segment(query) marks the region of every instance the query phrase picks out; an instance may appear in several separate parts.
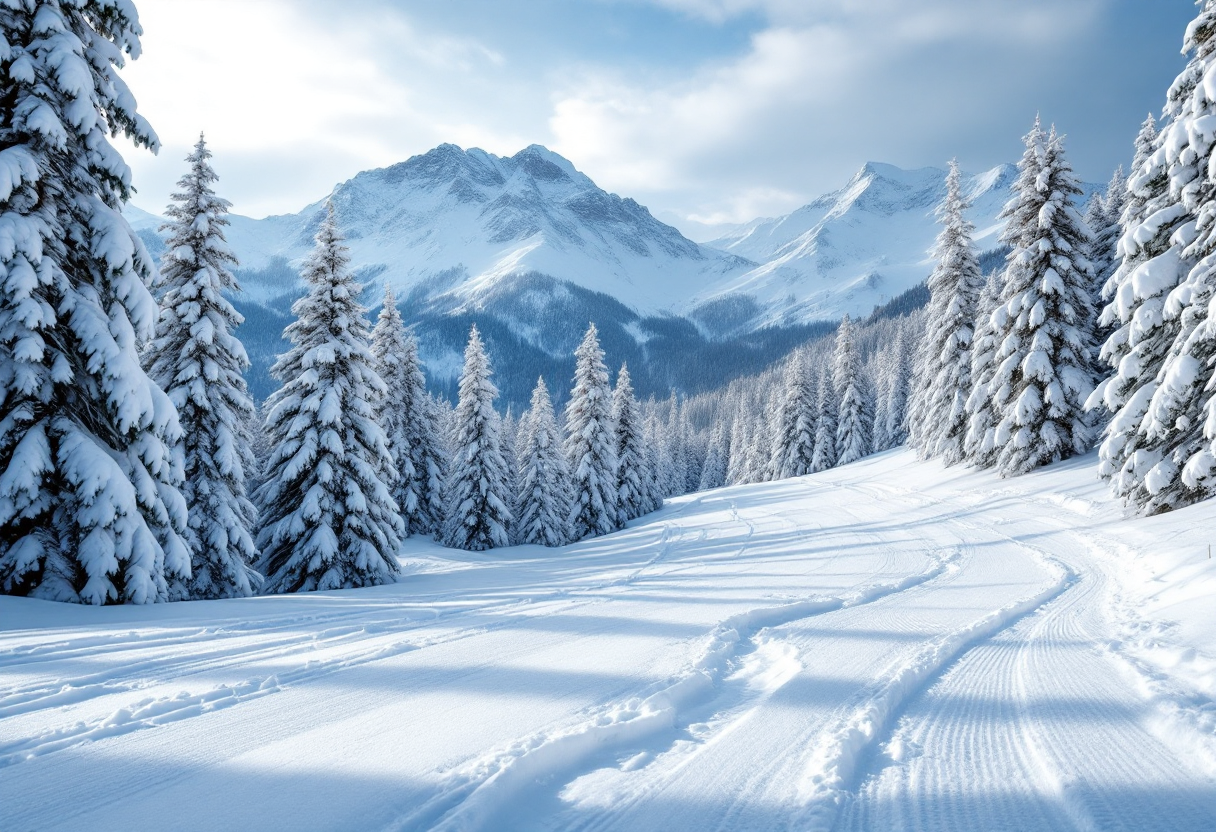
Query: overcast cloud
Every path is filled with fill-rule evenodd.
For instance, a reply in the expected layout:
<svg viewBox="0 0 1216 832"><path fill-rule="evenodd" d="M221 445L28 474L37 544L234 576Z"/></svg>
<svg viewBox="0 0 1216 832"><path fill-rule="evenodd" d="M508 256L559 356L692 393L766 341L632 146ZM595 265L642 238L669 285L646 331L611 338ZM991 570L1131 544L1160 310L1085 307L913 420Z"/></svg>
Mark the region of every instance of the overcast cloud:
<svg viewBox="0 0 1216 832"><path fill-rule="evenodd" d="M708 225L785 212L842 183L867 159L909 167L938 165L955 155L971 171L1018 158L1021 137L1038 110L1067 134L1074 166L1088 180L1102 180L1130 154L1130 141L1147 111L1159 111L1168 84L1184 63L1177 52L1195 6L1188 0L580 0L401 2L375 0L137 0L145 29L144 54L124 74L164 144L159 157L130 150L140 207L161 211L199 129L206 130L223 191L238 212L255 216L295 211L362 169L393 164L445 141L507 155L536 142L562 153L603 187L640 200L660 217L699 237Z"/></svg>

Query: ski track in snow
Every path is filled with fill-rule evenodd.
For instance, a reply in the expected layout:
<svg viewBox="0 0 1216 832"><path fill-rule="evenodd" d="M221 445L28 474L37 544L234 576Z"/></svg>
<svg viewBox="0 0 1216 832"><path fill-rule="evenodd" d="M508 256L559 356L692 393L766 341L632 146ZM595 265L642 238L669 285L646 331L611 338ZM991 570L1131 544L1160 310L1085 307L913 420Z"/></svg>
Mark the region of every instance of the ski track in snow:
<svg viewBox="0 0 1216 832"><path fill-rule="evenodd" d="M1086 580L1064 565L1059 587L1034 600L1044 602L1031 616L1015 616L1010 627L968 653L911 706L884 749L884 758L855 799L844 793L834 803L846 806L844 822L817 828L934 830L941 829L1058 829L1063 830L1154 829L1164 821L1170 830L1206 830L1216 821L1216 783L1208 782L1182 802L1169 792L1174 785L1196 779L1196 762L1211 773L1210 756L1195 755L1196 750L1210 752L1214 731L1194 718L1213 709L1193 693L1184 706L1168 678L1148 672L1120 651L1120 644L1100 638L1110 616L1135 615L1102 596L1111 590L1098 557L1111 550L1126 558L1134 555L1130 548L1090 529L1081 534L1060 523L1063 536L1073 539L1069 554L1084 563ZM1091 501L1063 494L1031 495L1008 490L996 493L1092 517L1101 509ZM971 799L942 812L940 795L969 780L989 785L984 800ZM1119 670L1129 671L1147 688L1139 693L1119 689ZM1102 731L1060 731L1061 724L1075 721L1102 726ZM1104 769L1108 782L1096 782L1086 774L1095 768ZM1107 695L1109 702L1089 694L1095 689Z"/></svg>
<svg viewBox="0 0 1216 832"><path fill-rule="evenodd" d="M390 827L395 832L417 829L468 830L495 829L503 809L517 800L521 792L532 791L536 781L559 775L568 779L582 767L582 762L610 746L627 747L681 724L681 714L688 706L711 697L714 689L743 658L764 646L755 640L758 631L834 610L857 606L920 584L943 574L955 561L949 556L937 560L929 570L889 584L872 584L845 596L807 599L774 607L754 609L732 616L714 628L704 652L691 669L658 691L609 706L579 725L554 735L540 734L513 744L453 773L445 790L432 802ZM781 659L796 672L801 667L789 651L781 651ZM436 809L450 804L458 797L461 804L435 820Z"/></svg>
<svg viewBox="0 0 1216 832"><path fill-rule="evenodd" d="M301 665L271 675L219 685L198 693L180 691L170 696L146 697L122 706L105 716L6 742L0 734L0 768L75 745L198 716L353 667L403 653L474 636L508 625L562 600L564 609L593 602L569 600L572 593L628 586L666 558L672 549L670 526L663 526L656 547L656 554L626 574L575 588L564 588L510 599L492 608L467 609L403 619L398 611L369 618L365 611L281 618L264 623L240 622L219 626L163 631L151 636L133 632L87 637L0 650L0 668L75 658L103 649L115 654L125 651L156 656L124 662L121 673L106 671L26 686L0 687L0 718L120 694L214 670L239 667L263 660L310 656ZM487 620L440 635L428 634L402 639L393 637L454 616ZM201 643L217 646L192 652L186 657L159 653L163 648ZM319 652L333 648L342 650L335 658L316 658ZM225 642L251 636L260 637L254 643L233 645ZM306 634L297 631L302 624L326 627Z"/></svg>
<svg viewBox="0 0 1216 832"><path fill-rule="evenodd" d="M919 464L901 452L799 480L711 492L683 499L621 532L553 552L520 550L454 559L377 590L121 610L80 610L11 599L5 617L30 609L48 624L0 632L0 829L136 829L582 830L1211 830L1216 819L1216 705L1203 677L1181 671L1209 661L1125 595L1119 565L1139 556L1136 542L1112 530L1113 508L1084 488L1048 488L1032 476L1010 480ZM1210 523L1210 506L1179 523ZM425 557L452 557L432 546Z"/></svg>

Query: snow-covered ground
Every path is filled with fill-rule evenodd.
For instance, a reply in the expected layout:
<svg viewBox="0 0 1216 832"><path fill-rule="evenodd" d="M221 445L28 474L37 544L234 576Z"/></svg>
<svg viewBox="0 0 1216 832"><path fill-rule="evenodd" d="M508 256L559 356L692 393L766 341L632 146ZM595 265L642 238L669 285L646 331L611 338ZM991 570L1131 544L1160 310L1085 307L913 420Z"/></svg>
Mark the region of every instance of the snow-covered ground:
<svg viewBox="0 0 1216 832"><path fill-rule="evenodd" d="M411 541L404 583L375 589L244 600L98 609L0 597L0 830L96 830L780 830L1216 829L1216 561L1208 560L1216 503L1157 518L1126 520L1094 479L1092 457L1013 480L921 463L902 450L811 477L682 497L623 532L553 551L524 547L470 556Z"/></svg>

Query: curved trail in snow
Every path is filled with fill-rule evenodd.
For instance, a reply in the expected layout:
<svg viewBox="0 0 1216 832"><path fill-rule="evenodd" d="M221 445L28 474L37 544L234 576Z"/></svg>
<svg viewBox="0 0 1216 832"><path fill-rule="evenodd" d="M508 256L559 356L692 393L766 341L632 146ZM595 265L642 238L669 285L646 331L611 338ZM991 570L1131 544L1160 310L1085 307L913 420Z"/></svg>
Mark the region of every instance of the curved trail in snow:
<svg viewBox="0 0 1216 832"><path fill-rule="evenodd" d="M1008 517L1001 531L1051 541L1052 550L1083 578L1035 614L971 651L909 708L873 773L844 813L840 829L960 830L1014 828L1074 830L1208 830L1216 820L1216 786L1186 752L1186 737L1173 736L1169 743L1154 729L1155 704L1138 694L1109 648L1116 623L1111 617L1109 562L1100 555L1123 547L1093 530L1082 532L1060 515L1048 518ZM964 782L972 794L962 799L956 793Z"/></svg>
<svg viewBox="0 0 1216 832"><path fill-rule="evenodd" d="M800 480L720 490L684 499L620 532L555 551L523 548L469 557L423 545L405 553L413 573L399 585L370 590L135 609L91 610L0 599L38 624L0 632L0 828L19 830L425 830L997 830L1209 830L1216 815L1216 737L1209 728L1216 704L1135 653L1139 621L1110 578L1122 553L1091 518L1105 508L1067 493L1035 492L1034 480L948 472L891 454Z"/></svg>

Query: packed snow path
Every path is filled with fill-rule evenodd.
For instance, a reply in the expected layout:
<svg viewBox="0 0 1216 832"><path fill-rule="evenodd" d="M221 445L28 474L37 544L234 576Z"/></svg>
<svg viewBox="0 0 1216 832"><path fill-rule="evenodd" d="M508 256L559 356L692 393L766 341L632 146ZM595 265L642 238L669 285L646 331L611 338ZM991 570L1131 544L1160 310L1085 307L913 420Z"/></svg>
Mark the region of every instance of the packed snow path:
<svg viewBox="0 0 1216 832"><path fill-rule="evenodd" d="M280 597L99 609L0 597L0 829L7 830L674 830L1207 830L1216 827L1216 618L1211 609L1216 576L1204 550L1216 507L1202 505L1160 519L1124 521L1093 480L1091 459L1013 480L920 464L901 451L802 479L726 489L677 500L624 531L552 552L528 546L470 556L411 541L403 558L409 577L394 587Z"/></svg>

